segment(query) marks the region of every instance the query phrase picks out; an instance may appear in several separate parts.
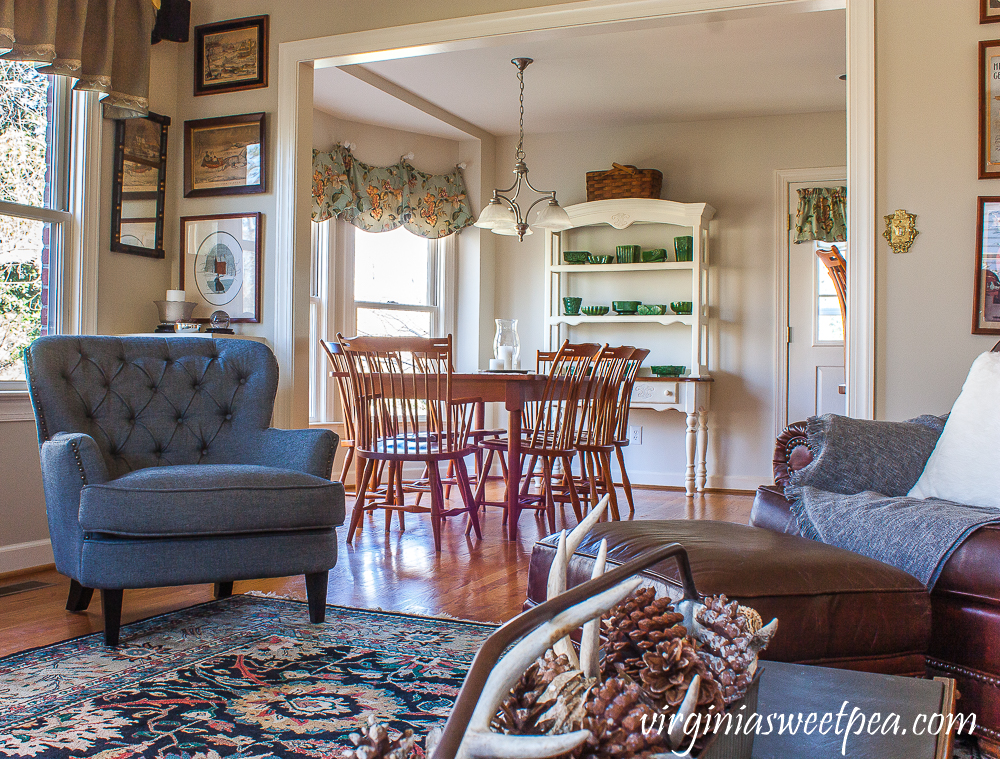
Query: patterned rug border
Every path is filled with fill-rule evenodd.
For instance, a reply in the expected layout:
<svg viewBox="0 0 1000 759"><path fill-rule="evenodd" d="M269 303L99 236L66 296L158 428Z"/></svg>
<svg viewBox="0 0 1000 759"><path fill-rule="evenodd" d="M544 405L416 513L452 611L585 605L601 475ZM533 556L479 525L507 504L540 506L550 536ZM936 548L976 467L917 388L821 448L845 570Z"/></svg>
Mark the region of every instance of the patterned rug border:
<svg viewBox="0 0 1000 759"><path fill-rule="evenodd" d="M121 627L121 636L124 641L130 626L150 622L159 618L216 604L225 604L233 599L243 595L264 601L287 602L307 607L308 602L297 598L266 595L252 591L246 593L237 593L225 598L211 600L175 609L128 622ZM326 608L348 611L444 622L456 622L466 625L497 629L503 623L485 622L460 618L447 615L441 616L425 615L374 608L353 607L336 604L326 604ZM0 663L14 657L34 653L44 649L73 642L94 636L103 635L103 629L98 631L75 636L13 652L0 657Z"/></svg>

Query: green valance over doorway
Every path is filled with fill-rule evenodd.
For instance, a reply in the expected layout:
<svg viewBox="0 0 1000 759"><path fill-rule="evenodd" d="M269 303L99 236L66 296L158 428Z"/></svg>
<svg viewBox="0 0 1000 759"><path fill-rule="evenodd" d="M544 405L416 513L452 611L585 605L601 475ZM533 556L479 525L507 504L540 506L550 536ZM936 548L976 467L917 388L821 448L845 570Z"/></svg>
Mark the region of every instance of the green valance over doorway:
<svg viewBox="0 0 1000 759"><path fill-rule="evenodd" d="M814 241L831 242L846 242L846 209L847 187L834 187L806 188L797 190L798 202L795 224L795 243Z"/></svg>

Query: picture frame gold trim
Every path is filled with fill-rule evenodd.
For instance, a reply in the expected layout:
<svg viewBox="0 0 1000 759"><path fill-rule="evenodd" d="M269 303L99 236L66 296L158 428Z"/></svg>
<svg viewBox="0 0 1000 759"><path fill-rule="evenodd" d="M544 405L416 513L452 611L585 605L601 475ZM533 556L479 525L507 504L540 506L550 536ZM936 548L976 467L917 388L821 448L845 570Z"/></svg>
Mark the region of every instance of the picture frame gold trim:
<svg viewBox="0 0 1000 759"><path fill-rule="evenodd" d="M1000 196L980 196L977 200L978 205L977 224L977 248L974 287L972 334L1000 335Z"/></svg>
<svg viewBox="0 0 1000 759"><path fill-rule="evenodd" d="M268 87L269 15L261 15L195 26L195 68L194 95L199 96Z"/></svg>

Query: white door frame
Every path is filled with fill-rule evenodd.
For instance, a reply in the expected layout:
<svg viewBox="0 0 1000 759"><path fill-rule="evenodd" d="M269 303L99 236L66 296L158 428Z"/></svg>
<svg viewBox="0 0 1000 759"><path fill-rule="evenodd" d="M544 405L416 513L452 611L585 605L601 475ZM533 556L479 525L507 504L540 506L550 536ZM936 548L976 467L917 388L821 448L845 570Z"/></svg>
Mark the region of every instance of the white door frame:
<svg viewBox="0 0 1000 759"><path fill-rule="evenodd" d="M617 30L654 24L669 25L720 19L720 13L742 17L847 8L848 139L849 239L852 260L849 269L848 410L851 415L871 417L874 394L874 155L874 0L587 0L577 2L285 42L279 44L276 167L276 245L270 256L275 290L274 349L281 370L274 412L274 424L285 427L305 427L308 419L308 328L313 67L335 66L503 44L531 35L566 36L586 27L613 26ZM484 184L492 184L492 177L483 177Z"/></svg>
<svg viewBox="0 0 1000 759"><path fill-rule="evenodd" d="M823 168L780 170L775 171L775 207L777 211L775 222L776 249L775 288L775 392L774 396L775 436L779 435L789 422L787 415L788 369L788 335L789 325L788 302L788 276L790 256L790 216L794 211L789 200L790 185L801 182L826 183L843 180L846 175L846 167L823 167Z"/></svg>

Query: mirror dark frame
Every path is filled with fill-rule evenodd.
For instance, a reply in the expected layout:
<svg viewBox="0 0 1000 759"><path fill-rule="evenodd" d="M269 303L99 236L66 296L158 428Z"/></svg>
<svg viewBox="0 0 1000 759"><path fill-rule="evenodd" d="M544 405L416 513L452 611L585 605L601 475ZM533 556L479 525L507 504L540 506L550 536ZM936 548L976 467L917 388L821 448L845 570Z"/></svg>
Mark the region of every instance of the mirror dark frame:
<svg viewBox="0 0 1000 759"><path fill-rule="evenodd" d="M124 177L126 157L126 132L129 122L139 122L143 119L116 120L115 129L114 172L110 246L112 251L160 259L166 258L163 242L165 185L168 129L171 118L150 112L145 120L157 125L159 138L158 155L155 147L145 155L129 153L127 157L129 162L155 170L157 178L155 190L125 192ZM153 223L155 243L152 248L122 242L122 223L134 222ZM123 203L131 200L155 200L155 214L153 218L122 219Z"/></svg>

